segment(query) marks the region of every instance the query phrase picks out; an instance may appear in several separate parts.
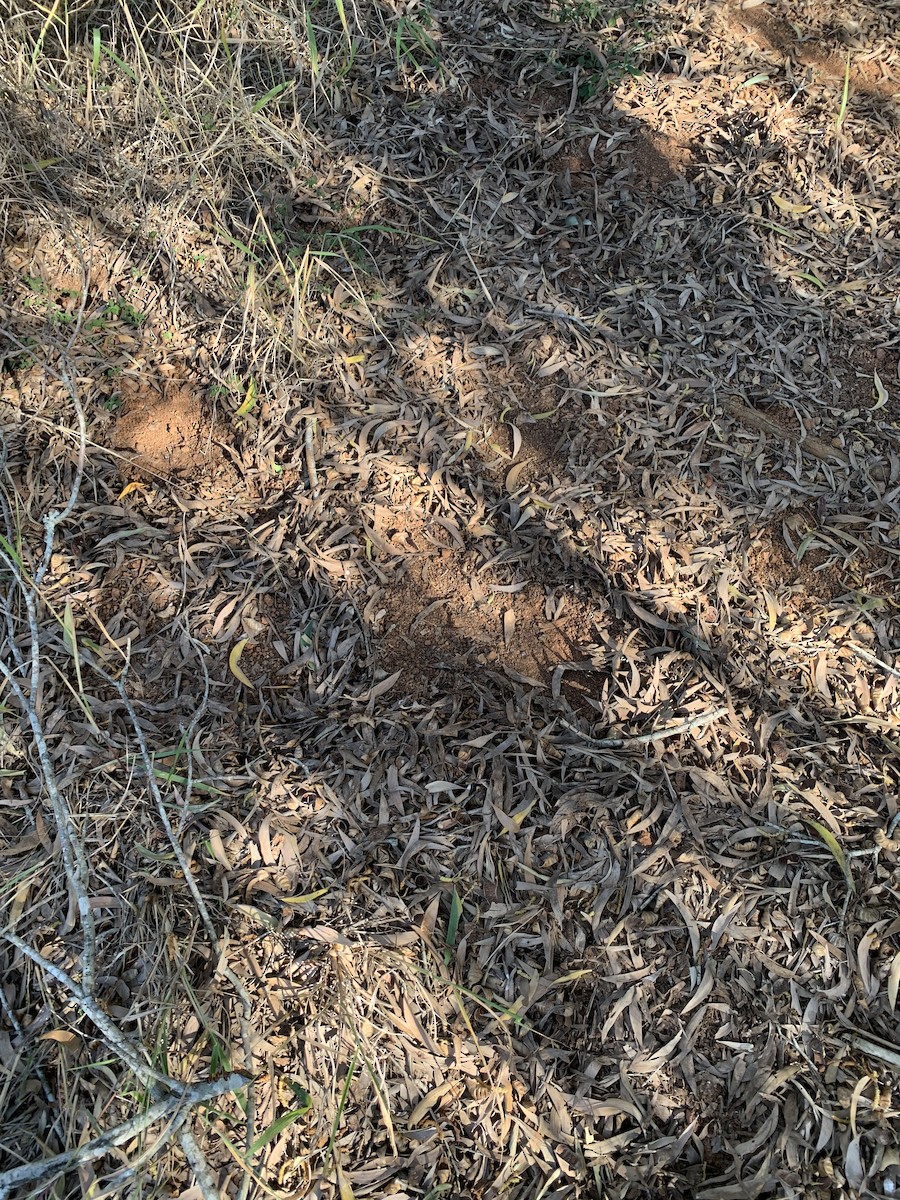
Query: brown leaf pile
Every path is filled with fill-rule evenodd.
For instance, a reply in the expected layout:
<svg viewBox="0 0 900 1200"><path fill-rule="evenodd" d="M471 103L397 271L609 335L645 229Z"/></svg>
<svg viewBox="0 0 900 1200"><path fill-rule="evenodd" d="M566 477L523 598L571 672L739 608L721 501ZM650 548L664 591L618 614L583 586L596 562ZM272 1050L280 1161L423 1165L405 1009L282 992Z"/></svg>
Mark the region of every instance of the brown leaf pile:
<svg viewBox="0 0 900 1200"><path fill-rule="evenodd" d="M595 0L461 0L420 5L98 3L11 13L0 38L0 374L6 479L26 560L72 478L75 439L62 376L74 379L88 416L88 476L46 578L40 717L89 860L98 930L97 999L167 1072L191 1081L239 1067L255 1075L248 1136L247 1096L224 1098L193 1117L222 1195L567 1198L887 1197L900 1187L898 1078L900 677L899 37L888 7L865 0L697 5L651 0L618 12ZM0 1031L0 1170L66 1150L135 1113L145 1097L58 983L8 947ZM77 920L25 725L4 697L0 823L3 924L77 978ZM231 966L252 997L253 1062L242 1059L238 1010L152 808L120 700L89 664L117 673L128 661L128 685L179 835ZM63 1180L57 1194L200 1195L159 1128ZM60 615L70 606L82 675Z"/></svg>

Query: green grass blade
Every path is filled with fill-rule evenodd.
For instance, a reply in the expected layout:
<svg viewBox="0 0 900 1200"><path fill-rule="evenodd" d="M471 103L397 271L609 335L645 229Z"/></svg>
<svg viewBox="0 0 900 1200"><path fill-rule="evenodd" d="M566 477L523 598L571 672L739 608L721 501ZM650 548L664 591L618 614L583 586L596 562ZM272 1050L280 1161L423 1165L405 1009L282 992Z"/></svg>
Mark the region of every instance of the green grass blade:
<svg viewBox="0 0 900 1200"><path fill-rule="evenodd" d="M53 22L57 19L57 15L60 5L60 0L55 0L47 16L33 50L31 58L31 68L33 72L42 49L44 40Z"/></svg>
<svg viewBox="0 0 900 1200"><path fill-rule="evenodd" d="M310 14L307 12L305 16L305 24L310 57L312 75L314 80L318 80L319 68L319 55L315 33Z"/></svg>
<svg viewBox="0 0 900 1200"><path fill-rule="evenodd" d="M4 552L21 572L24 566L23 561L21 556L12 545L8 542L6 538L0 535L0 548Z"/></svg>
<svg viewBox="0 0 900 1200"><path fill-rule="evenodd" d="M343 0L334 0L336 10L338 15L346 38L349 43L350 40L350 32L344 5Z"/></svg>
<svg viewBox="0 0 900 1200"><path fill-rule="evenodd" d="M126 63L108 46L101 44L103 51L111 61L113 61L132 81L136 81L136 72Z"/></svg>
<svg viewBox="0 0 900 1200"><path fill-rule="evenodd" d="M251 112L255 114L261 111L264 106L272 100L283 94L290 87L289 83L285 82L276 85L270 89L252 105Z"/></svg>
<svg viewBox="0 0 900 1200"><path fill-rule="evenodd" d="M334 1159L334 1154L337 1137L351 1086L354 1077L359 1056L359 1047L357 1046L354 1051L341 1092L339 1103L330 1134L327 1150L327 1160L331 1163Z"/></svg>
<svg viewBox="0 0 900 1200"><path fill-rule="evenodd" d="M840 130L845 118L848 104L849 92L850 66L850 53L848 52L845 67L844 77L841 101L836 121L836 130Z"/></svg>
<svg viewBox="0 0 900 1200"><path fill-rule="evenodd" d="M297 1121L306 1115L312 1107L312 1099L307 1095L307 1102L301 1107L287 1111L273 1121L263 1133L251 1144L248 1154L252 1157Z"/></svg>
<svg viewBox="0 0 900 1200"><path fill-rule="evenodd" d="M446 944L448 948L452 948L456 941L462 912L462 905L458 892L454 889L451 899L450 912L446 936Z"/></svg>

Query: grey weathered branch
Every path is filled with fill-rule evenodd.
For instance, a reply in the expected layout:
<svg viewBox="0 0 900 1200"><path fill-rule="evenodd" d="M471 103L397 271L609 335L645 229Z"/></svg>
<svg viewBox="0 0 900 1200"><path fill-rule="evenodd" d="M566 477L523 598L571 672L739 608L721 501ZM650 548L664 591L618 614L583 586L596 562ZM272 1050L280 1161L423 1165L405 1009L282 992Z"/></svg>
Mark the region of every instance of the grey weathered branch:
<svg viewBox="0 0 900 1200"><path fill-rule="evenodd" d="M0 1172L0 1197L6 1196L13 1187L49 1181L53 1177L102 1157L114 1148L128 1141L160 1121L168 1120L171 1129L184 1121L194 1107L245 1086L249 1080L238 1072L224 1078L195 1085L180 1092L172 1092L152 1105L144 1112L124 1122L94 1139L69 1151L38 1161ZM164 1137L157 1142L157 1149L163 1149L170 1138Z"/></svg>
<svg viewBox="0 0 900 1200"><path fill-rule="evenodd" d="M0 600L10 661L0 657L0 676L5 679L29 726L57 830L66 878L78 904L82 936L81 983L77 981L8 929L1 936L66 989L114 1052L148 1087L155 1104L181 1104L186 1085L155 1070L141 1055L141 1049L126 1037L93 996L96 967L96 931L89 893L89 870L71 811L58 781L43 727L40 710L40 692L45 638L41 630L41 586L51 563L58 528L74 511L84 473L87 441L84 412L69 378L54 372L67 385L77 416L77 454L74 478L64 507L47 514L44 520L44 547L38 564L31 577L14 549L15 537L11 536L0 546L0 561L9 573L14 591L20 595L25 611L26 651L17 643L21 621L8 594ZM190 1165L204 1200L217 1200L218 1192L204 1155L191 1131L183 1127L187 1113L170 1125L170 1134L177 1130L181 1147ZM137 731L145 762L150 762L152 782L152 763L130 702L126 706ZM11 526L12 510L5 494L0 504L5 524ZM157 786L154 792L170 838L174 837ZM14 1184L0 1175L3 1197ZM47 1164L36 1163L16 1170L36 1169L40 1173ZM213 927L204 906L204 923L209 933ZM186 870L193 892L200 895ZM249 1000L244 992L246 1014Z"/></svg>
<svg viewBox="0 0 900 1200"><path fill-rule="evenodd" d="M131 699L125 687L126 670L116 679L97 667L98 673L116 688L130 720L147 777L147 784L155 803L158 813L199 914L222 975L231 983L241 1003L241 1030L246 1070L253 1072L253 1041L250 1028L251 999L242 982L226 962L206 903L198 887L190 864L172 825L155 772L152 758ZM254 1107L251 1093L247 1110L247 1147L252 1143ZM209 688L209 679L204 667L205 684L203 706L205 706ZM191 730L196 726L202 706L191 725ZM191 740L189 731L187 741L189 746ZM189 783L191 778L189 765Z"/></svg>

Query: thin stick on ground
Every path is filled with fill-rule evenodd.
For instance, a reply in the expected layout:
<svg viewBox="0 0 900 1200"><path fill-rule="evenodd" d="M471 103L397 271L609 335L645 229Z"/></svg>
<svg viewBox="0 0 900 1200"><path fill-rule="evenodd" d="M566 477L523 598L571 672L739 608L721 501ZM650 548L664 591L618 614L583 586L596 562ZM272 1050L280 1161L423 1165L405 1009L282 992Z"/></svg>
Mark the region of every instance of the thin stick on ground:
<svg viewBox="0 0 900 1200"><path fill-rule="evenodd" d="M154 763L132 700L125 687L127 664L125 669L115 680L98 668L98 673L116 688L130 721L146 774L147 785L154 800L159 818L164 828L216 958L217 970L231 983L241 1003L240 1021L246 1071L253 1074L253 1041L250 1027L251 1001L245 986L227 963L207 905L196 882L193 871L169 817L156 775ZM247 1146L253 1141L253 1107L251 1095L247 1108ZM208 692L209 681L207 674L204 701ZM201 705L195 721L203 711Z"/></svg>
<svg viewBox="0 0 900 1200"><path fill-rule="evenodd" d="M176 1091L182 1086L177 1080L158 1071L141 1058L136 1047L121 1032L115 1024L91 996L87 993L61 968L47 959L17 935L5 929L0 935L49 976L53 978L67 990L82 1011L95 1025L108 1045L122 1060L136 1076L149 1086L155 1083Z"/></svg>
<svg viewBox="0 0 900 1200"><path fill-rule="evenodd" d="M0 671L10 687L30 727L59 836L65 872L77 901L82 931L82 975L84 992L91 994L96 967L96 927L88 895L89 872L71 813L59 785L39 712L43 641L39 617L40 605L40 585L51 560L56 532L61 522L70 515L77 500L84 469L85 455L84 445L85 427L84 413L72 381L66 378L67 388L77 416L78 436L74 477L66 503L61 510L52 510L44 519L45 543L42 557L32 579L28 579L24 564L17 561L12 551L16 538L8 502L3 503L7 529L6 546L0 547L0 560L11 575L15 588L25 605L29 658L26 663L19 650L15 633L16 620L11 593L4 594L1 602L6 621L7 639L17 670L12 669L0 659ZM27 686L17 678L19 672L29 680Z"/></svg>
<svg viewBox="0 0 900 1200"><path fill-rule="evenodd" d="M60 844L65 875L78 905L82 932L82 981L80 986L63 970L40 954L10 930L3 931L2 936L43 971L63 985L121 1060L147 1085L155 1101L162 1102L168 1093L181 1094L185 1086L144 1062L138 1049L120 1030L93 997L97 947L95 920L89 897L89 869L74 821L58 779L39 710L44 644L40 622L41 603L39 586L50 564L58 527L74 510L83 473L85 458L85 418L73 386L68 386L78 417L78 450L74 480L66 503L61 510L52 510L44 519L45 541L42 559L31 581L9 548L14 542L9 505L4 503L8 537L6 546L0 548L0 561L10 573L16 592L24 602L30 661L24 660L15 643L16 617L9 592L2 599L8 638L18 672L0 658L0 670L29 725L40 763L42 779L50 800ZM178 1137L205 1200L214 1200L218 1193L206 1160L191 1131L181 1128ZM27 686L16 677L20 672L28 678ZM145 759L152 764L144 742ZM133 707L129 708L137 727Z"/></svg>
<svg viewBox="0 0 900 1200"><path fill-rule="evenodd" d="M195 1085L180 1092L173 1092L153 1104L144 1112L124 1122L96 1138L70 1151L42 1160L0 1172L0 1198L6 1196L12 1188L26 1184L47 1183L54 1177L101 1158L118 1146L130 1141L160 1121L169 1121L169 1135L186 1119L193 1108L246 1086L247 1080L242 1074L234 1073L221 1079ZM167 1136L160 1138L152 1150L154 1156L162 1150L168 1140Z"/></svg>

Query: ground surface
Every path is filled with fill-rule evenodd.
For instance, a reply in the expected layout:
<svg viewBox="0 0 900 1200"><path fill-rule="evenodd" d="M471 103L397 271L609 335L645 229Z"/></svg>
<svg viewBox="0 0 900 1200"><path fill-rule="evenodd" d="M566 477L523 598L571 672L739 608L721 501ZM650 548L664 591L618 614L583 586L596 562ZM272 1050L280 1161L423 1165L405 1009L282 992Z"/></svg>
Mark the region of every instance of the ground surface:
<svg viewBox="0 0 900 1200"><path fill-rule="evenodd" d="M897 10L886 3L600 4L465 0L450 5L174 3L64 4L10 18L2 35L0 332L6 483L7 662L46 739L43 763L10 684L4 695L0 830L5 926L44 959L8 943L0 1034L0 1167L7 1169L76 1147L139 1112L148 1096L47 963L83 979L81 888L96 927L94 999L159 1072L193 1083L239 1068L256 1077L248 1136L246 1089L193 1109L190 1123L222 1195L564 1198L893 1196L900 1183L898 1072L900 679L900 129ZM202 1195L177 1143L159 1122L93 1163L61 1173L53 1195ZM23 595L43 544L42 516L67 498L78 460L73 395L86 412L85 478L38 587L40 682L33 688ZM46 773L53 773L86 860L80 883L67 875ZM192 893L155 804L136 724L196 889ZM114 685L126 662L132 720Z"/></svg>

